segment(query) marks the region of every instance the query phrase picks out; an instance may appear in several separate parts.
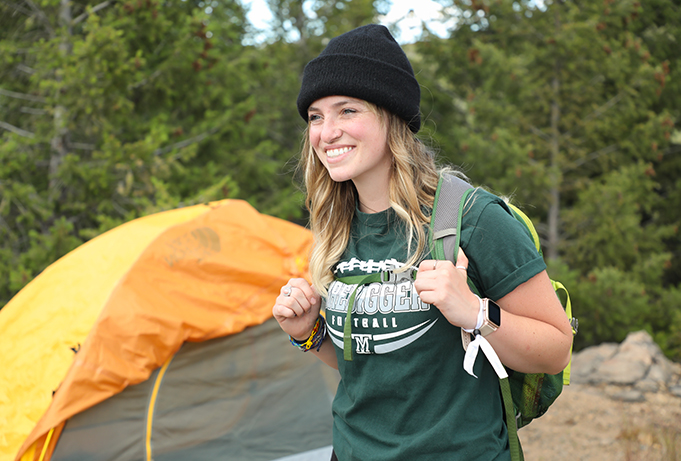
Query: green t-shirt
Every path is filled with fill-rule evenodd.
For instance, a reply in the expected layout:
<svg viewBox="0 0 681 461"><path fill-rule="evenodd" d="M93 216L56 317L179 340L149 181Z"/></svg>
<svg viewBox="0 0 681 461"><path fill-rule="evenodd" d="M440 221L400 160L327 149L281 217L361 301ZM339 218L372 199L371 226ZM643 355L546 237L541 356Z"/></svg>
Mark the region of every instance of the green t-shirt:
<svg viewBox="0 0 681 461"><path fill-rule="evenodd" d="M460 328L450 324L435 306L423 304L409 279L391 283L372 283L358 289L352 313L352 335L353 361L343 360L343 329L349 297L356 286L334 281L330 286L325 305L329 334L335 346L341 378L333 404L334 426L334 449L340 461L361 460L365 461L510 460L509 450L498 377L483 354L479 354L474 367L478 380L464 371ZM486 298L499 299L546 268L525 227L517 222L500 199L479 189L463 215L461 246L469 259L468 275ZM350 241L335 270L336 277L363 275L401 267L407 258L405 227L393 211L389 209L375 214L355 213Z"/></svg>

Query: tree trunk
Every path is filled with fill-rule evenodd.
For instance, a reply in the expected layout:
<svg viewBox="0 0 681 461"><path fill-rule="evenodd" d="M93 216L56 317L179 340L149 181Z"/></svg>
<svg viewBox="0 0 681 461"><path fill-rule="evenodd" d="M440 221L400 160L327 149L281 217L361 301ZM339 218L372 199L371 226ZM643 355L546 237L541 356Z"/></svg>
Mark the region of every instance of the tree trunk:
<svg viewBox="0 0 681 461"><path fill-rule="evenodd" d="M49 194L52 199L56 198L59 194L58 169L68 151L67 141L68 137L68 112L65 106L58 103L55 108L53 124L54 128L54 133L50 143L52 148L49 164ZM71 52L71 40L72 30L71 26L72 18L71 8L69 0L60 0L59 22L61 27L62 40L59 48L62 55L65 56ZM59 100L58 94L56 100ZM60 79L57 75L55 78Z"/></svg>
<svg viewBox="0 0 681 461"><path fill-rule="evenodd" d="M559 162L560 144L560 133L559 129L560 115L560 101L559 97L560 83L559 77L560 67L560 63L559 58L556 58L552 83L551 120L551 133L549 167L550 175L550 201L548 213L548 229L546 255L547 259L552 260L556 260L559 255L559 243L560 235L559 231L560 225L560 191L561 175ZM557 7L554 13L556 32L560 30L560 21Z"/></svg>

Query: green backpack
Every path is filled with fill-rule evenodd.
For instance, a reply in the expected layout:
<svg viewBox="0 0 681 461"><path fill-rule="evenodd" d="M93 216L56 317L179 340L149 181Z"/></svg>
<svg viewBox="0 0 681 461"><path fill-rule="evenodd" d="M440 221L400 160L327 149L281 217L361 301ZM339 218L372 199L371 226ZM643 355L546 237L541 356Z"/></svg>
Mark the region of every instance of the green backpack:
<svg viewBox="0 0 681 461"><path fill-rule="evenodd" d="M517 434L517 430L545 413L561 392L563 386L570 383L570 362L564 370L556 375L540 374L528 374L517 372L507 368L508 378L499 379L506 417L512 460L523 460L522 452ZM459 246L461 220L466 199L477 189L465 181L453 175L443 175L440 179L435 197L431 221L432 255L434 259L449 260L455 264ZM525 225L531 234L538 252L542 254L538 235L530 219L515 206L507 204L516 219ZM578 326L577 319L573 318L569 295L562 283L551 280L555 291L563 291L566 298L565 307L567 315L573 328L573 334L576 334ZM479 295L479 291L468 279L472 290ZM462 331L462 337L467 334Z"/></svg>

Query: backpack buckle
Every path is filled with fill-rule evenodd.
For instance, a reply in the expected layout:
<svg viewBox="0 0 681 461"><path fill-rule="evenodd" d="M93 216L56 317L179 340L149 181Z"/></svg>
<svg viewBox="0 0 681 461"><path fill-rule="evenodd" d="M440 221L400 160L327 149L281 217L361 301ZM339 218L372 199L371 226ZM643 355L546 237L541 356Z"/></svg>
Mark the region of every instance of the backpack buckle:
<svg viewBox="0 0 681 461"><path fill-rule="evenodd" d="M415 280L417 271L416 269L410 269L405 271L399 272L395 272L394 270L390 270L384 271L380 273L382 283L389 283L396 284L405 281L413 282Z"/></svg>
<svg viewBox="0 0 681 461"><path fill-rule="evenodd" d="M578 332L578 327L579 327L578 323L578 319L574 317L572 317L569 322L572 328L573 332L573 333L575 336Z"/></svg>

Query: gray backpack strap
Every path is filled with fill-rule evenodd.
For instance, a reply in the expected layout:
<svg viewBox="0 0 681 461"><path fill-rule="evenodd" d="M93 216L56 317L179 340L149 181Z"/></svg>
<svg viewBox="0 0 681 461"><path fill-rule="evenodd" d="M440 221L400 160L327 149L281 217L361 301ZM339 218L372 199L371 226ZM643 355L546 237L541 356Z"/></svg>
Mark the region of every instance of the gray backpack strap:
<svg viewBox="0 0 681 461"><path fill-rule="evenodd" d="M431 231L433 251L433 258L443 260L451 260L455 265L457 256L460 236L457 230L460 225L464 198L474 187L464 180L454 175L444 174L440 179L435 197L431 222Z"/></svg>
<svg viewBox="0 0 681 461"><path fill-rule="evenodd" d="M473 186L462 179L452 175L442 175L439 182L435 197L431 222L432 250L433 258L441 260L449 260L456 264L460 239L459 229L463 212L463 205L470 192L474 190ZM509 379L505 378L500 380L502 398L506 419L512 461L523 461L524 457L517 433L517 423ZM461 329L461 334L464 351L471 340L470 335ZM478 290L468 277L469 284L474 293L479 294Z"/></svg>

